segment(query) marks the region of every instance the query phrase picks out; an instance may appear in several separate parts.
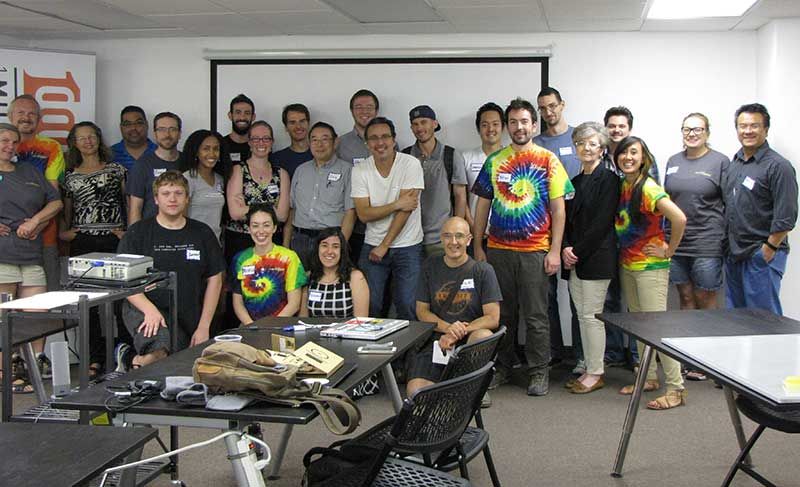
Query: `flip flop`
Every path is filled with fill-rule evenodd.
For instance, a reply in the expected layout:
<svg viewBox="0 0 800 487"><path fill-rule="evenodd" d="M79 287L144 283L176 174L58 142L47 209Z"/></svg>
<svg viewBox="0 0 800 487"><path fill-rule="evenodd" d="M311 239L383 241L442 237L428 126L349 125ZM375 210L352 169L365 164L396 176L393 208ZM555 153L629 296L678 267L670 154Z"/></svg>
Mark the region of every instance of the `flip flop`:
<svg viewBox="0 0 800 487"><path fill-rule="evenodd" d="M12 392L16 394L30 394L34 392L32 385L26 380L22 379L16 379L12 384Z"/></svg>

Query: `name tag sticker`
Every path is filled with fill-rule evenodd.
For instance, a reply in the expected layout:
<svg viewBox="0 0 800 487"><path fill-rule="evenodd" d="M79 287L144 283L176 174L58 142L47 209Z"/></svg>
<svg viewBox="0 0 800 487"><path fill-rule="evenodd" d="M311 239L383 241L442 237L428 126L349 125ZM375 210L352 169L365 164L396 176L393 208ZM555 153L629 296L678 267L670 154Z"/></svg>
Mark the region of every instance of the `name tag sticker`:
<svg viewBox="0 0 800 487"><path fill-rule="evenodd" d="M330 182L336 182L340 180L342 175L340 174L342 173L329 173L327 177L327 180Z"/></svg>
<svg viewBox="0 0 800 487"><path fill-rule="evenodd" d="M159 176L167 171L168 170L164 168L160 168L158 169L153 169L153 173L154 177L158 177Z"/></svg>
<svg viewBox="0 0 800 487"><path fill-rule="evenodd" d="M275 194L279 193L280 190L278 185L274 184L269 184L267 187L267 191L271 194Z"/></svg>
<svg viewBox="0 0 800 487"><path fill-rule="evenodd" d="M669 175L677 173L679 169L679 166L675 166L668 168L666 172L666 175Z"/></svg>
<svg viewBox="0 0 800 487"><path fill-rule="evenodd" d="M199 261L201 257L200 251L198 250L190 249L186 249L186 260L195 260Z"/></svg>
<svg viewBox="0 0 800 487"><path fill-rule="evenodd" d="M471 172L480 172L483 166L483 163L472 163L470 167Z"/></svg>
<svg viewBox="0 0 800 487"><path fill-rule="evenodd" d="M314 290L309 292L308 300L312 302L318 302L322 301L322 292L317 290Z"/></svg>
<svg viewBox="0 0 800 487"><path fill-rule="evenodd" d="M566 147L560 147L559 150L559 155L564 156L573 154L573 148L570 146Z"/></svg>
<svg viewBox="0 0 800 487"><path fill-rule="evenodd" d="M743 180L742 185L746 187L747 189L752 190L755 184L755 180L754 180L748 176Z"/></svg>
<svg viewBox="0 0 800 487"><path fill-rule="evenodd" d="M353 164L356 165L365 161L367 159L362 157L363 158L353 158Z"/></svg>
<svg viewBox="0 0 800 487"><path fill-rule="evenodd" d="M499 173L497 176L497 181L503 183L510 183L511 181L511 174L509 173Z"/></svg>
<svg viewBox="0 0 800 487"><path fill-rule="evenodd" d="M242 269L242 274L245 276L251 276L255 274L255 266L253 265L249 265L247 266L243 266Z"/></svg>
<svg viewBox="0 0 800 487"><path fill-rule="evenodd" d="M239 153L231 153L230 156L231 161L236 162L240 162L241 160L241 154Z"/></svg>
<svg viewBox="0 0 800 487"><path fill-rule="evenodd" d="M468 279L464 279L461 284L460 289L463 290L474 289L474 279L470 278Z"/></svg>

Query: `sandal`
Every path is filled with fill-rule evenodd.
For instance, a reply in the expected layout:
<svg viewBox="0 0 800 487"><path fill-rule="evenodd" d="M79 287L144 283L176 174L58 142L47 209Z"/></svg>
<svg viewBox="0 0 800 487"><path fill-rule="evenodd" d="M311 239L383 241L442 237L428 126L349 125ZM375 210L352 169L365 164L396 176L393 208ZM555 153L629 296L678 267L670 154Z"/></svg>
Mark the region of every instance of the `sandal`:
<svg viewBox="0 0 800 487"><path fill-rule="evenodd" d="M663 396L659 397L654 400L647 403L647 408L654 410L664 410L673 408L687 404L686 403L687 390L683 389L678 390L670 390Z"/></svg>
<svg viewBox="0 0 800 487"><path fill-rule="evenodd" d="M25 379L16 379L12 384L12 392L16 394L30 394L34 392L33 386Z"/></svg>
<svg viewBox="0 0 800 487"><path fill-rule="evenodd" d="M643 388L644 392L648 392L656 390L660 388L660 384L658 380L646 380ZM625 386L619 390L619 394L624 395L632 395L636 384L631 384Z"/></svg>
<svg viewBox="0 0 800 487"><path fill-rule="evenodd" d="M686 373L686 378L687 380L696 381L706 381L707 377L703 372L695 370L691 370Z"/></svg>

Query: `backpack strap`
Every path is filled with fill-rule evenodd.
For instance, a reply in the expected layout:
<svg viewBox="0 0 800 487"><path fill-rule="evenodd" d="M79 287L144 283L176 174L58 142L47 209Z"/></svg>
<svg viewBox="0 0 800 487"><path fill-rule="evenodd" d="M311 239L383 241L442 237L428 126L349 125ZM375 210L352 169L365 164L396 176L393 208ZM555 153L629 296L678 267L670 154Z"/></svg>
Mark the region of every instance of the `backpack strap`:
<svg viewBox="0 0 800 487"><path fill-rule="evenodd" d="M337 435L345 435L354 431L360 423L361 418L361 414L358 408L352 400L347 396L345 392L339 389L331 388L322 391L320 394L307 397L300 401L300 404L310 404L318 411L327 428L333 433Z"/></svg>
<svg viewBox="0 0 800 487"><path fill-rule="evenodd" d="M454 167L454 155L455 149L451 146L445 144L444 150L443 161L445 168L448 180L448 185L451 185L453 175Z"/></svg>

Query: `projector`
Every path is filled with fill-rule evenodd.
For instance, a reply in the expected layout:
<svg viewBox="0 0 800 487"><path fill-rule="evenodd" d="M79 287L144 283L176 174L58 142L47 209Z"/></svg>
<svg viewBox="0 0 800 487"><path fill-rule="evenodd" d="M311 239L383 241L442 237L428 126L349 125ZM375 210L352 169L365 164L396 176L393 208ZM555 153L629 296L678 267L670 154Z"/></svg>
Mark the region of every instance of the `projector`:
<svg viewBox="0 0 800 487"><path fill-rule="evenodd" d="M69 258L68 271L69 276L73 278L87 278L117 281L129 281L146 276L148 272L153 266L153 261L152 257L140 255L93 252L79 256Z"/></svg>

